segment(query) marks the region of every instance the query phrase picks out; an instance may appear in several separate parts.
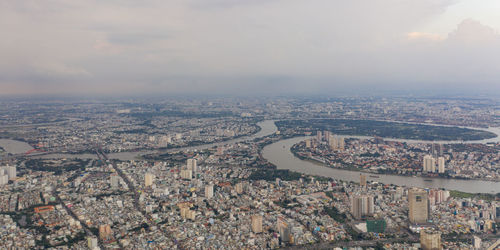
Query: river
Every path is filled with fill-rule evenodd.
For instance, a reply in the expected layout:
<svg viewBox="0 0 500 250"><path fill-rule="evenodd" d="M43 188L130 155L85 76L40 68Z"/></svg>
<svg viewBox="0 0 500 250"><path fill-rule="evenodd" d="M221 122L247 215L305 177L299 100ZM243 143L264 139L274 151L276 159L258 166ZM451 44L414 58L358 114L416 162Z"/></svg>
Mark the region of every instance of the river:
<svg viewBox="0 0 500 250"><path fill-rule="evenodd" d="M266 146L263 150L263 155L267 160L276 165L278 169L286 169L302 173L307 174L329 177L342 180L359 182L359 172L331 168L324 165L298 159L291 153L290 148L295 144L310 137L305 136L282 140ZM500 182L496 182L475 180L465 180L436 178L412 177L391 175L375 174L380 178L372 178L367 174L369 180L376 181L387 184L393 184L403 186L412 186L426 188L441 188L473 193L495 193L500 192ZM262 128L259 132L253 135L226 141L198 146L181 148L167 150L166 152L179 151L196 151L210 148L215 146L235 143L262 137L275 133L277 128L272 120L266 120L257 124ZM129 152L113 153L108 155L109 159L132 160L137 159L138 156L151 153L156 153L159 151L139 151L137 152ZM38 157L47 158L96 158L95 154L49 154ZM447 141L442 143L477 143L498 142L500 137L479 141ZM427 143L430 141L407 140L386 138L384 139L413 143ZM483 130L491 131L498 135L500 134L500 128L490 128ZM346 135L345 137L354 138L373 138L366 136L350 136ZM0 146L5 146L0 141ZM424 181L429 179L433 181Z"/></svg>
<svg viewBox="0 0 500 250"><path fill-rule="evenodd" d="M7 153L16 154L24 153L28 151L33 149L33 147L27 143L21 141L9 139L0 139L0 147L2 147Z"/></svg>
<svg viewBox="0 0 500 250"><path fill-rule="evenodd" d="M266 120L256 124L262 129L255 134L238 138L225 141L195 146L186 147L169 149L161 152L191 151L198 151L211 148L216 146L236 143L266 136L275 133L277 130L273 120ZM155 153L160 153L156 150L147 150L145 151L127 152L111 153L107 155L111 159L117 159L125 161L133 160L137 160L138 156ZM49 154L45 155L35 156L41 158L84 158L97 159L97 156L94 154Z"/></svg>
<svg viewBox="0 0 500 250"><path fill-rule="evenodd" d="M294 138L282 140L267 146L263 149L263 157L275 165L280 169L286 169L306 174L329 177L341 180L359 182L359 178L360 172L331 168L319 163L315 163L308 161L301 160L295 157L290 150L293 145L311 137L296 137ZM380 177L378 178L373 178L366 174L368 180L376 181L386 184L393 184L401 186L428 188L443 188L449 190L455 190L472 193L495 193L500 192L500 182L496 182L475 180L464 180L452 179L434 178L414 177L391 175L377 174L372 174ZM424 181L429 179L432 181Z"/></svg>

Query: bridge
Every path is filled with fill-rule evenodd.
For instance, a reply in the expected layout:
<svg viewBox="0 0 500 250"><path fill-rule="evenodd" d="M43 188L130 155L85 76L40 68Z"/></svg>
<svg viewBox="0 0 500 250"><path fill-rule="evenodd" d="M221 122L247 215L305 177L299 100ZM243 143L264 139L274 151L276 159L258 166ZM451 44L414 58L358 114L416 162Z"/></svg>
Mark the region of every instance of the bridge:
<svg viewBox="0 0 500 250"><path fill-rule="evenodd" d="M497 249L499 248L496 248L500 246L500 239L499 239L489 247L488 246L487 250L492 250Z"/></svg>
<svg viewBox="0 0 500 250"><path fill-rule="evenodd" d="M48 152L39 148L34 148L24 153L24 155L28 155L35 152L44 152L42 153Z"/></svg>

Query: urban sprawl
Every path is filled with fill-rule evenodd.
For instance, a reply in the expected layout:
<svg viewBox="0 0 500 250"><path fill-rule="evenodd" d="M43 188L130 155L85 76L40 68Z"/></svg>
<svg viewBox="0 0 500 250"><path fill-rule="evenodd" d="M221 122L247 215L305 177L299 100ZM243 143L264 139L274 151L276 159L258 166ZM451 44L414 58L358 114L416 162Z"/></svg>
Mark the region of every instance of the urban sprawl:
<svg viewBox="0 0 500 250"><path fill-rule="evenodd" d="M409 97L393 98L372 97L304 98L204 98L200 97L140 100L1 100L0 109L0 249L286 249L497 249L500 244L500 191L494 188L500 180L500 143L495 138L495 128L500 127L500 103L486 99L451 98L443 99ZM264 147L298 136L305 137L290 148L296 163L313 162L323 167L353 171L359 176L355 181L294 171L275 165L263 155ZM423 178L430 183L442 180L481 181L493 184L485 194L436 187L396 185L379 180L380 175ZM430 141L419 137L437 133L449 127L445 140ZM393 124L420 124L398 127L399 138L389 135ZM349 121L384 121L384 123L356 122Z"/></svg>

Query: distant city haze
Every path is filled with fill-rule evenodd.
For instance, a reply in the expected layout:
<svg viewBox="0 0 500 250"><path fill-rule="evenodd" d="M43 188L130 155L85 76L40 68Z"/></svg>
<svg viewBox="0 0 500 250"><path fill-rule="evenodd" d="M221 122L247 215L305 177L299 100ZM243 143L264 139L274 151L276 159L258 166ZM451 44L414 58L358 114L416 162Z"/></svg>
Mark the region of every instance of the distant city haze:
<svg viewBox="0 0 500 250"><path fill-rule="evenodd" d="M434 94L496 94L500 89L500 14L500 1L494 0L348 0L314 0L310 1L288 0L177 0L113 1L83 0L2 0L0 4L0 28L2 36L0 40L0 95L57 95L212 94L344 94L403 93Z"/></svg>

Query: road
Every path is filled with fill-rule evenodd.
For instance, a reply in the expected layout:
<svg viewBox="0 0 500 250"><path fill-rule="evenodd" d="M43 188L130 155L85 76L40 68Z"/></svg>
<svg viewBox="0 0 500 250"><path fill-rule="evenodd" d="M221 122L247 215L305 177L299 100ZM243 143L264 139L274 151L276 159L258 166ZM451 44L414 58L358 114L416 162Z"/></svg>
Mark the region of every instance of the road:
<svg viewBox="0 0 500 250"><path fill-rule="evenodd" d="M136 210L142 213L145 218L147 218L148 222L148 227L150 223L156 225L156 224L148 213L144 210L140 204L139 200L140 196L139 192L136 189L134 185L130 180L126 174L119 168L115 162L110 162L113 168L116 172L123 180L127 185L129 190L129 191L133 193L134 201L133 203ZM109 162L108 156L99 149L98 150L97 148L96 153L99 159L104 162Z"/></svg>
<svg viewBox="0 0 500 250"><path fill-rule="evenodd" d="M52 193L58 202L63 206L67 213L77 221L79 221L81 226L82 226L88 236L93 236L97 238L98 240L98 244L101 249L104 249L103 245L103 241L99 238L99 236L94 234L90 229L86 223L79 218L78 217L64 202L60 197L57 191L57 188L59 187L55 187Z"/></svg>
<svg viewBox="0 0 500 250"><path fill-rule="evenodd" d="M146 212L142 207L140 204L139 199L140 195L133 184L125 173L119 168L115 162L110 162L107 155L106 154L102 152L100 148L96 149L96 153L99 159L104 162L109 162L111 163L113 168L124 181L127 185L130 191L133 193L134 201L133 203L136 210L140 212L147 220L148 230L152 229L150 225L157 226L157 224L152 218L150 214L146 213ZM172 241L172 242L176 242L175 241L165 230L163 230ZM183 249L179 241L177 244L178 249ZM160 229L159 228L157 227L159 231Z"/></svg>

